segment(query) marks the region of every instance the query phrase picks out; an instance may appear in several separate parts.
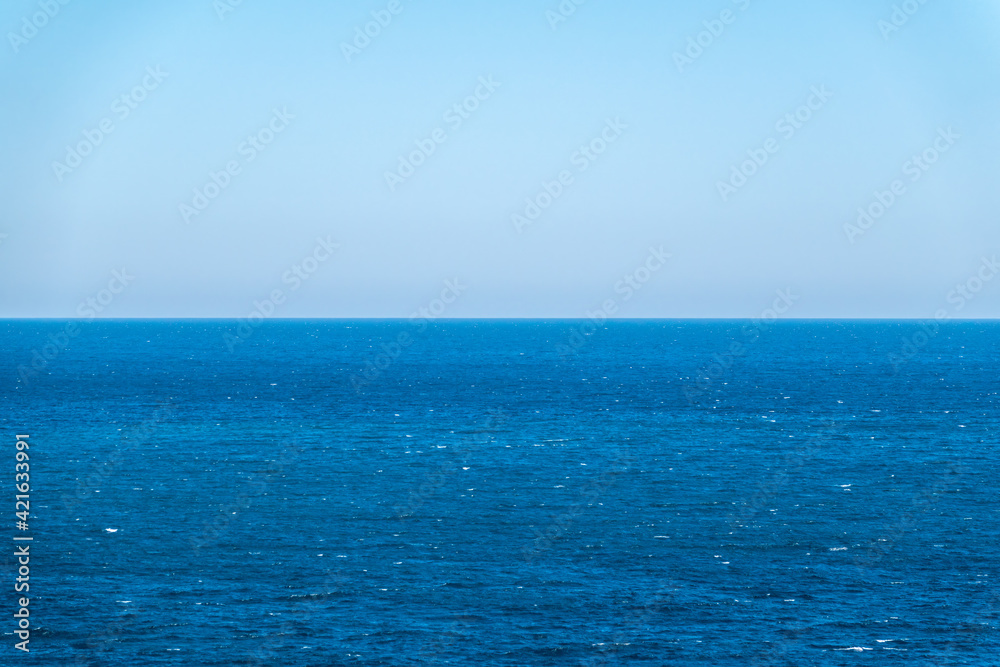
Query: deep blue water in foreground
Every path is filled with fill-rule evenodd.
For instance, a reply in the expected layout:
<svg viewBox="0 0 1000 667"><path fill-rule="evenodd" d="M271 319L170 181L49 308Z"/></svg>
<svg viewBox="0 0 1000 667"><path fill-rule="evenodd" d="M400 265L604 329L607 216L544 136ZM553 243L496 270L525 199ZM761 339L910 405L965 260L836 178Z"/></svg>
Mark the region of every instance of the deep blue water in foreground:
<svg viewBox="0 0 1000 667"><path fill-rule="evenodd" d="M403 321L268 321L240 340L235 321L81 322L75 336L64 335L66 322L2 321L2 492L8 507L0 663L35 665L584 665L1000 665L998 384L1000 324L983 322L951 323L922 334L919 322L778 322L759 330L747 321L619 321L573 334L583 322L455 321L425 327ZM13 650L14 436L31 434L31 654Z"/></svg>

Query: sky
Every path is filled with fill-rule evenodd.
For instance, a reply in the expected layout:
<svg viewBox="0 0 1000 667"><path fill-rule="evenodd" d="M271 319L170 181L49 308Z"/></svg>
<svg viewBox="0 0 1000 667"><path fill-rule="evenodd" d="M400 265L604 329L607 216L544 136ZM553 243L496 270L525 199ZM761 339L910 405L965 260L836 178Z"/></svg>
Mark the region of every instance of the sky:
<svg viewBox="0 0 1000 667"><path fill-rule="evenodd" d="M1000 245L998 163L1000 152L1000 0L721 1L676 3L554 0L493 2L188 0L152 1L8 0L0 11L0 128L0 318L242 317L407 317L423 308L438 317L587 317L600 310L626 318L757 317L780 300L784 316L799 318L987 318L1000 316L1000 280L992 281Z"/></svg>

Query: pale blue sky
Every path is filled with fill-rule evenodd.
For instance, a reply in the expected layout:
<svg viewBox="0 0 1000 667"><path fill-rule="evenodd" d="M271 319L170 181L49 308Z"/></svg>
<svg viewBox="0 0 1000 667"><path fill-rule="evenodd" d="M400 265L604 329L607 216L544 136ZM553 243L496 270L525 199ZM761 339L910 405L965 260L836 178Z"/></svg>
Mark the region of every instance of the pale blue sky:
<svg viewBox="0 0 1000 667"><path fill-rule="evenodd" d="M547 16L560 2L407 2L348 3L244 1L221 17L213 0L71 2L9 0L0 11L2 90L0 257L0 317L72 317L124 267L133 278L100 312L109 317L244 317L276 289L286 297L274 314L283 317L405 317L432 302L456 277L465 288L443 317L580 317L609 298L617 298L621 317L756 317L786 288L798 297L788 317L931 317L999 248L997 157L1000 153L1000 1L928 1L893 32L885 32L895 2L876 0L815 3L769 0L672 3L588 0L553 28ZM385 175L439 128L444 139L412 174L390 189ZM614 287L662 246L672 257L627 300ZM882 217L860 234L844 230L898 178L904 189ZM1000 316L999 281L987 282L955 317ZM512 222L563 170L570 181L531 225ZM181 209L232 161L238 172L198 216ZM341 47L380 10L392 20L348 61ZM113 129L74 169L54 165L103 123ZM319 237L340 246L298 285L287 273L316 252ZM906 164L950 129L952 140L916 181ZM768 159L736 192L719 190L750 152ZM679 68L675 55L710 28L701 54ZM814 107L794 133L776 123L809 101ZM591 160L577 151L603 134L614 139ZM25 27L45 4L52 13L35 32ZM243 142L260 131L271 142L258 151ZM471 96L466 119L448 111Z"/></svg>

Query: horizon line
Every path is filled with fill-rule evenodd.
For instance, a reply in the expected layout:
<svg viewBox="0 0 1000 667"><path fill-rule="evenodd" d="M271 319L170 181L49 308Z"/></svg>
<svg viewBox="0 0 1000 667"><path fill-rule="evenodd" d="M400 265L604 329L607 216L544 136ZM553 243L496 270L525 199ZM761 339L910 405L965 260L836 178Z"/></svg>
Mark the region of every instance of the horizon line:
<svg viewBox="0 0 1000 667"><path fill-rule="evenodd" d="M1000 321L1000 317L950 317L939 320L933 317L879 317L865 316L843 317L781 317L777 318L747 317L678 317L605 317L601 323L612 322L659 321L763 321L772 322L841 321L903 322L908 321L921 322L931 320L942 322L985 322ZM405 317L381 317L369 316L355 317L306 316L300 317L264 317L258 324L268 321L408 321L419 320L435 323L441 321L464 322L493 321L569 321L595 321L592 317L444 317L426 318L417 316ZM0 322L29 321L109 322L122 321L239 321L250 320L245 316L173 316L97 317L93 318L44 316L40 317L0 317Z"/></svg>

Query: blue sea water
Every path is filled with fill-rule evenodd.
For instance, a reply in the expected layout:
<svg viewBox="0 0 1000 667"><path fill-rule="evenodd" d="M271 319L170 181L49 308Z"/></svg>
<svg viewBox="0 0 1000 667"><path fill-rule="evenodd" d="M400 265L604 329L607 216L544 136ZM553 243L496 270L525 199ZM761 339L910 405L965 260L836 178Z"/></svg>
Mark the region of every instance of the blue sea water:
<svg viewBox="0 0 1000 667"><path fill-rule="evenodd" d="M270 321L240 330L236 321L93 321L67 333L65 321L2 321L3 487L14 536L14 434L31 434L31 653L15 652L12 616L4 610L2 664L51 665L998 665L998 641L998 382L1000 325L991 322L817 321L612 321L596 327L581 321ZM12 586L16 565L8 545L2 575ZM3 604L13 613L17 595L9 588Z"/></svg>

